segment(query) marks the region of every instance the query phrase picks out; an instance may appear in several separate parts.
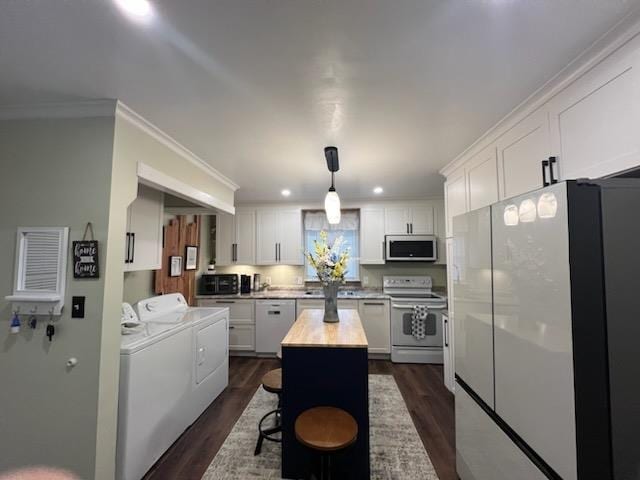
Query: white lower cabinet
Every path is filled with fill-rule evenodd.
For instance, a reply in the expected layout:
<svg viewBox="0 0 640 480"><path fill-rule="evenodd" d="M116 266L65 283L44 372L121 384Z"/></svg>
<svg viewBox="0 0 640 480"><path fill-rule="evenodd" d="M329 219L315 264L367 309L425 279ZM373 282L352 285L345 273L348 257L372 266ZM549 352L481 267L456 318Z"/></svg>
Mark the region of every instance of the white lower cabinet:
<svg viewBox="0 0 640 480"><path fill-rule="evenodd" d="M456 467L457 473L461 480L542 480L547 478L466 392L460 385L456 389L455 403L456 447Z"/></svg>
<svg viewBox="0 0 640 480"><path fill-rule="evenodd" d="M389 354L391 350L390 343L390 309L388 300L378 299L374 299L368 300L364 299L358 301L358 310L367 338L369 346L368 353L385 354Z"/></svg>
<svg viewBox="0 0 640 480"><path fill-rule="evenodd" d="M255 351L256 347L255 324L255 301L247 299L200 299L197 306L206 307L214 307L229 308L230 321L229 324L229 351Z"/></svg>

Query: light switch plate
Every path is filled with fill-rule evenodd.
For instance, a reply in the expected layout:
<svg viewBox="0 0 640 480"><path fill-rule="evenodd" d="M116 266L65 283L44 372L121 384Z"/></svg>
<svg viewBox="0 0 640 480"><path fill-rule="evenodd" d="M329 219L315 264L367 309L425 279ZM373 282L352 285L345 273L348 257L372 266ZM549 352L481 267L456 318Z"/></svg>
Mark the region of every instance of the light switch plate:
<svg viewBox="0 0 640 480"><path fill-rule="evenodd" d="M72 296L72 305L71 318L85 318L85 302L86 296Z"/></svg>

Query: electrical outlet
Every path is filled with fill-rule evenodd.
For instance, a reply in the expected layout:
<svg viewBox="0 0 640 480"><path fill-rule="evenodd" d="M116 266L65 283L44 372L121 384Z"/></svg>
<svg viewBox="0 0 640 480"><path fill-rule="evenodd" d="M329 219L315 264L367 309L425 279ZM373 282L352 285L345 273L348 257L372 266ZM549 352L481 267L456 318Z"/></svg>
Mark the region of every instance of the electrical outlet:
<svg viewBox="0 0 640 480"><path fill-rule="evenodd" d="M363 278L363 282L362 282L365 286L369 284L369 278L368 276L364 276Z"/></svg>
<svg viewBox="0 0 640 480"><path fill-rule="evenodd" d="M296 276L295 281L296 285L302 285L303 283L302 277L300 276Z"/></svg>
<svg viewBox="0 0 640 480"><path fill-rule="evenodd" d="M271 285L271 278L270 276L266 276L265 279L265 281L267 285Z"/></svg>

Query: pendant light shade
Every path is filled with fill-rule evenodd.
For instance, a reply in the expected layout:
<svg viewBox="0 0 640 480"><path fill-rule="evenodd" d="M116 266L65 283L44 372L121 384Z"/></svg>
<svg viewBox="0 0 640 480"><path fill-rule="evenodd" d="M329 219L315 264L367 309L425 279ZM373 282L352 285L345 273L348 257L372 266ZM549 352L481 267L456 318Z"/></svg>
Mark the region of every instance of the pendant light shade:
<svg viewBox="0 0 640 480"><path fill-rule="evenodd" d="M325 198L325 208L328 224L339 224L341 219L341 206L340 199L335 189L334 182L334 173L339 170L338 151L336 147L329 146L324 149L325 156L328 168L331 173L331 186Z"/></svg>
<svg viewBox="0 0 640 480"><path fill-rule="evenodd" d="M338 195L334 189L330 189L327 194L325 198L325 209L327 220L329 224L339 224L341 219L341 204L340 199Z"/></svg>

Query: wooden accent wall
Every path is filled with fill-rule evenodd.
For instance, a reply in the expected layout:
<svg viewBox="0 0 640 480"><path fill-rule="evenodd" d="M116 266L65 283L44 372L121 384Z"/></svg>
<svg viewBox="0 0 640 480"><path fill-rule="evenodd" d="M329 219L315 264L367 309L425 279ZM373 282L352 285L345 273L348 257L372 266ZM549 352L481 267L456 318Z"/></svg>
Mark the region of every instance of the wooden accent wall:
<svg viewBox="0 0 640 480"><path fill-rule="evenodd" d="M169 224L163 228L164 242L162 264L162 270L155 270L155 294L182 293L189 304L195 306L196 284L196 270L184 270L185 264L186 246L198 246L198 257L202 254L200 250L200 231L201 219L199 215L194 216L193 223L187 223L186 215L179 215L174 219L170 220ZM183 256L183 271L180 277L170 277L170 256Z"/></svg>

